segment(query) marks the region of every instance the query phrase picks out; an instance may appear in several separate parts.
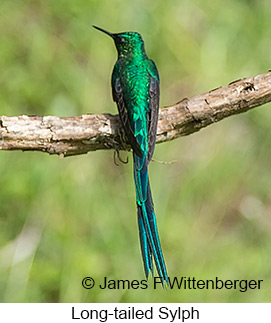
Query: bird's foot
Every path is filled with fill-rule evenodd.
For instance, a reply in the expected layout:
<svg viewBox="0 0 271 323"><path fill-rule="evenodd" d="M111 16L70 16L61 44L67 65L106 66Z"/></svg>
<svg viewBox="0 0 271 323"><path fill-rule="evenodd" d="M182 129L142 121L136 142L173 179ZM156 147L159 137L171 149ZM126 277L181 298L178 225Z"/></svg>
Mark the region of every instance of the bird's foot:
<svg viewBox="0 0 271 323"><path fill-rule="evenodd" d="M116 166L120 166L119 165L117 162L117 160L124 164L127 164L129 159L128 160L128 155L124 161L120 155L120 151L119 149L115 149L114 152L114 163Z"/></svg>

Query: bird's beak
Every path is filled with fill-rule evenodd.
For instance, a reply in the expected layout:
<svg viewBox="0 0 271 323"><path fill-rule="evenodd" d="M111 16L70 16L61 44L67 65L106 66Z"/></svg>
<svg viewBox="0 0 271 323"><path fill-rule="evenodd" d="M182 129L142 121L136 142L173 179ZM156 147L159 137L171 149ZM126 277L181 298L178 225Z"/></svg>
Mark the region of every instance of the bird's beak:
<svg viewBox="0 0 271 323"><path fill-rule="evenodd" d="M114 34L111 33L99 27L93 25L94 28L100 31L105 33L111 37L114 38Z"/></svg>

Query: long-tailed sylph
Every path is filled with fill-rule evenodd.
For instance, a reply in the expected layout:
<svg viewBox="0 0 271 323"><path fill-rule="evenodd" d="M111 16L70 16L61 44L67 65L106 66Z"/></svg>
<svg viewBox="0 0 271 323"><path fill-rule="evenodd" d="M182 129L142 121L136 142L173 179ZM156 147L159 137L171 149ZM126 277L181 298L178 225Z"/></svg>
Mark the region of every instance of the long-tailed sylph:
<svg viewBox="0 0 271 323"><path fill-rule="evenodd" d="M136 196L137 210L139 233L142 255L146 277L151 273L153 274L153 263L152 259L154 259L158 274L164 283L168 284L168 277L165 263L159 239L150 186L148 172L148 166L153 156L156 140L157 125L159 105L159 75L155 63L147 57L142 38L139 33L133 32L111 33L93 25L93 27L107 34L114 40L118 53L118 58L113 70L112 77L112 87L113 99L117 105L121 122L128 140L133 150L134 177L136 192Z"/></svg>

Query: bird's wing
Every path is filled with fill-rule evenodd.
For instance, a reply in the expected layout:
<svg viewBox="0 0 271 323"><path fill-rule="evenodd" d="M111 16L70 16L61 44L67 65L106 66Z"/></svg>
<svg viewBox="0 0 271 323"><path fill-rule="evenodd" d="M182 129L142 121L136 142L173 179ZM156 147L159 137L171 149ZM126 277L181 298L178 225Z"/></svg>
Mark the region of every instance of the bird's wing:
<svg viewBox="0 0 271 323"><path fill-rule="evenodd" d="M133 150L139 157L143 157L143 153L131 127L128 116L127 109L126 110L123 94L119 73L118 73L116 68L115 67L112 76L112 89L113 99L117 104L119 115L127 137L130 144Z"/></svg>
<svg viewBox="0 0 271 323"><path fill-rule="evenodd" d="M154 151L156 140L157 128L159 109L160 87L159 76L155 63L151 60L149 60L149 65L150 65L149 69L150 79L149 93L150 97L149 107L148 120L148 162L150 162L152 158Z"/></svg>

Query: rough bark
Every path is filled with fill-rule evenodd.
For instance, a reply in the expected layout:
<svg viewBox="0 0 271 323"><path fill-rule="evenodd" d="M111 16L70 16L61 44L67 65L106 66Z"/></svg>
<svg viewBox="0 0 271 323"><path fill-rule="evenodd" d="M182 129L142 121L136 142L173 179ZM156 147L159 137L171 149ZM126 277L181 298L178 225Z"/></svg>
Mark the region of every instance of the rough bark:
<svg viewBox="0 0 271 323"><path fill-rule="evenodd" d="M100 149L128 149L130 145L123 145L123 135L118 116L109 114L96 115L92 114L81 115L83 116L69 117L43 116L45 117L24 116L26 115L9 117L5 116L0 116L0 149L5 150L36 150L64 156L68 156L81 154ZM233 82L228 85L188 99L184 99L173 105L160 109L157 136L157 143L168 141L183 136L188 135L201 129L209 125L232 115L242 113L248 110L271 101L271 72Z"/></svg>

